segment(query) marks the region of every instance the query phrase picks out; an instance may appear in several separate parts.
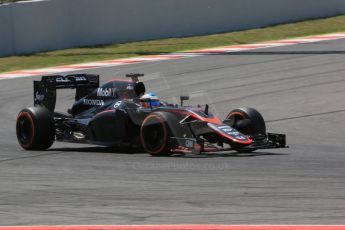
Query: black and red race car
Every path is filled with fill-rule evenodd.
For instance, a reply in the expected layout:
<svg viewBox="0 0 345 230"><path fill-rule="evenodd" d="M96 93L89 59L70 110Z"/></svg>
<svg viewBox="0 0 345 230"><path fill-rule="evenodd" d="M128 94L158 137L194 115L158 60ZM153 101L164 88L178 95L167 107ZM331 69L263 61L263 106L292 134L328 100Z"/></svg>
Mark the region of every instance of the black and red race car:
<svg viewBox="0 0 345 230"><path fill-rule="evenodd" d="M280 134L266 133L265 121L257 110L248 107L232 110L223 121L210 112L209 105L192 107L183 105L183 100L189 100L188 96L181 96L181 105L160 102L159 106L143 106L141 99L146 90L144 83L138 80L143 74L127 74L128 80L113 80L99 87L99 75L83 74L63 76L43 76L41 81L34 81L34 107L29 107L22 110L17 117L16 130L19 143L25 150L45 150L51 147L54 141L95 144L99 145L129 148L140 148L154 156L170 155L176 153L196 153L235 150L239 152L251 152L258 149L286 148L286 135ZM55 112L56 90L67 88L76 89L75 102L71 108L65 113Z"/></svg>

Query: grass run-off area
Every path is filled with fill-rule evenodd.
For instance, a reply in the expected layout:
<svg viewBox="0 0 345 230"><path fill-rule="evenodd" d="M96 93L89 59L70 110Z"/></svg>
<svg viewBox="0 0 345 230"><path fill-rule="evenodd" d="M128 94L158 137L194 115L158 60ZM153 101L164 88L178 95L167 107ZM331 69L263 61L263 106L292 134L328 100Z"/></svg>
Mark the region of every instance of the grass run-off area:
<svg viewBox="0 0 345 230"><path fill-rule="evenodd" d="M161 54L194 49L207 48L227 45L252 43L280 39L337 32L341 32L345 31L345 15L330 18L313 20L274 26L264 28L233 32L209 35L180 38L174 38L137 42L133 42L121 44L116 44L92 47L74 48L48 52L37 53L29 55L5 57L0 58L0 72L5 72L17 70L39 68L60 65L72 64L102 60L130 57L144 55Z"/></svg>

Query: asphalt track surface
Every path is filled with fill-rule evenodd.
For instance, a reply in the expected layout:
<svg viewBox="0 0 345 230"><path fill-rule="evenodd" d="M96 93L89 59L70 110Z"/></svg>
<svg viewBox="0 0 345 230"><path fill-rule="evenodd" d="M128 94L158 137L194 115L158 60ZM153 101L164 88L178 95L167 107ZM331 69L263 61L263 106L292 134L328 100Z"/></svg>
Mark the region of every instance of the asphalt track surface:
<svg viewBox="0 0 345 230"><path fill-rule="evenodd" d="M15 134L15 122L17 114L21 108L32 105L32 81L36 77L4 80L0 82L0 225L133 224L307 224L345 224L345 39L332 41L265 49L248 52L227 54L98 69L88 72L101 74L102 82L132 72L146 73L146 86L166 100L175 100L181 94L189 93L191 97L190 104L209 103L214 112L223 117L232 109L244 106L256 107L263 115L269 131L286 133L291 148L255 152L251 154L222 153L166 157L152 157L144 153L126 153L101 147L57 143L47 152L25 152L18 146ZM66 111L73 99L73 90L59 91L57 110Z"/></svg>

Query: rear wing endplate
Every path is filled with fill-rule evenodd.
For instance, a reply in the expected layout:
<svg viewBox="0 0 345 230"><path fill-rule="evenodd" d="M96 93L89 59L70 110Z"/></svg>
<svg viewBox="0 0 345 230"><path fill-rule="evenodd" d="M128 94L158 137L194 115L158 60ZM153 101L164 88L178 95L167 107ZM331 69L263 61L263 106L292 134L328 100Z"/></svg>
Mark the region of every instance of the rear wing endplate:
<svg viewBox="0 0 345 230"><path fill-rule="evenodd" d="M47 76L42 76L41 81L34 81L34 105L40 105L45 107L52 112L55 110L56 98L56 89L76 89L75 100L78 100L87 95L91 93L91 92L99 87L99 75L87 74L75 74L73 75L69 75L63 76L59 75Z"/></svg>

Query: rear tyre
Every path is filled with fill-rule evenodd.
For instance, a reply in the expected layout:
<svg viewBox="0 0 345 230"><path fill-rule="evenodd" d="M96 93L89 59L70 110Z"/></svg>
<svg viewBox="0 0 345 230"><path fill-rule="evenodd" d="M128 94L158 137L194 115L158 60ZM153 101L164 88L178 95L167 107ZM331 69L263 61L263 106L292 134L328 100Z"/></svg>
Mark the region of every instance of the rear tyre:
<svg viewBox="0 0 345 230"><path fill-rule="evenodd" d="M241 108L233 110L227 115L226 119L227 119L225 123L229 125L237 130L242 133L246 135L252 136L253 138L257 140L264 139L266 136L266 127L265 122L262 116L256 109L248 107L244 107L246 108ZM237 151L240 152L251 152L256 150L254 149L249 149L251 150L238 148Z"/></svg>
<svg viewBox="0 0 345 230"><path fill-rule="evenodd" d="M49 110L43 107L30 107L22 110L18 115L16 125L16 132L18 141L22 148L29 150L45 150L49 148L53 144L55 137L55 129L53 117Z"/></svg>
<svg viewBox="0 0 345 230"><path fill-rule="evenodd" d="M145 151L154 156L169 156L172 154L171 150L170 141L171 133L167 122L164 116L159 113L153 113L146 117L142 124L140 131L140 137L142 145Z"/></svg>

